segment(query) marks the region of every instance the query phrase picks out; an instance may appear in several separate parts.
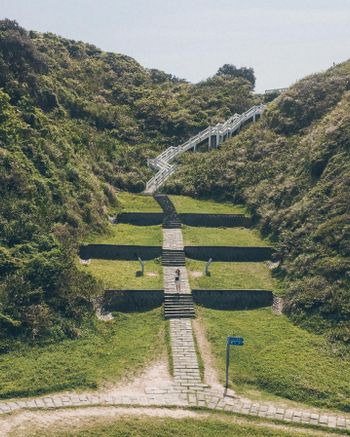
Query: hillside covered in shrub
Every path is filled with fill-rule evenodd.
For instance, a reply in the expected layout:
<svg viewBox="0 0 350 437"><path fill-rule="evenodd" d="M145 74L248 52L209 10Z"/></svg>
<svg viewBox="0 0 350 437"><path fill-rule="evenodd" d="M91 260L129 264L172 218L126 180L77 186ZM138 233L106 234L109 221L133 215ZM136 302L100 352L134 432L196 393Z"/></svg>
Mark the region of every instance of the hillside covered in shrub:
<svg viewBox="0 0 350 437"><path fill-rule="evenodd" d="M327 332L330 338L350 344L350 81L350 61L333 67L326 72L310 76L292 86L289 90L268 105L260 122L248 128L237 137L225 142L221 149L211 153L188 154L184 157L178 171L165 189L169 191L201 197L227 198L247 205L257 220L262 231L277 243L277 254L280 264L275 273L281 279L287 302L285 310L292 318L302 325L318 332Z"/></svg>
<svg viewBox="0 0 350 437"><path fill-rule="evenodd" d="M151 172L146 165L147 159L169 144L177 144L199 130L234 113L244 111L258 100L252 93L255 79L253 69L223 69L216 75L198 84L191 84L158 70L144 68L129 56L104 52L92 45L65 39L49 33L28 32L13 21L4 20L0 22L0 321L0 351L11 347L7 339L13 337L34 339L74 337L79 335L78 327L85 315L91 313L93 297L100 291L100 285L87 274L80 272L75 265L74 250L78 240L86 232L102 230L107 222L108 207L118 208L117 190L142 191Z"/></svg>

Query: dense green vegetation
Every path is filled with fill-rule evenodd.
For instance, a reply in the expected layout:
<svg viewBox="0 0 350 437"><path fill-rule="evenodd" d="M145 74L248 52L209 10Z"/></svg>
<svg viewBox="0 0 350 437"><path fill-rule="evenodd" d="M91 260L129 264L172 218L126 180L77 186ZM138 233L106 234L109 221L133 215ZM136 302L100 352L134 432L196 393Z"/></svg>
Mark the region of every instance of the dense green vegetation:
<svg viewBox="0 0 350 437"><path fill-rule="evenodd" d="M106 228L106 232L103 234L96 234L98 235L91 234L85 241L89 243L121 245L135 245L158 246L162 246L162 237L161 226L137 226L121 223L119 224L109 224Z"/></svg>
<svg viewBox="0 0 350 437"><path fill-rule="evenodd" d="M198 261L187 259L186 264L189 274L190 283L192 288L211 289L263 289L276 291L276 284L271 275L271 272L265 263L253 262L211 262L209 269L209 274L207 277L204 272L206 262Z"/></svg>
<svg viewBox="0 0 350 437"><path fill-rule="evenodd" d="M203 199L199 200L191 197L178 195L171 195L170 198L174 205L177 212L180 213L192 213L215 214L246 214L247 212L243 206L224 201L218 202L212 200L206 199L208 200Z"/></svg>
<svg viewBox="0 0 350 437"><path fill-rule="evenodd" d="M137 197L122 193L118 202L118 190L141 192L151 172L146 166L147 160L169 144L178 143L205 127L234 113L243 111L259 100L252 94L254 79L249 69L225 69L207 80L197 84L191 84L160 71L146 69L128 56L104 52L92 45L62 38L50 33L28 32L11 20L1 20L0 25L0 306L0 351L11 350L10 337L38 341L50 337L55 339L74 338L75 332L91 312L93 299L101 292L101 286L86 272L77 267L75 256L77 242L92 232L97 233L106 230L108 214L123 210L160 210L153 199Z"/></svg>
<svg viewBox="0 0 350 437"><path fill-rule="evenodd" d="M223 379L225 372L225 339L227 335L236 335L244 337L245 341L244 347L234 349L235 357L232 361L231 372L231 382L234 388L243 393L254 395L254 389L272 393L282 397L322 407L336 408L349 411L350 385L350 364L348 359L337 357L327 341L323 336L314 334L292 324L286 316L276 316L272 314L270 308L247 311L220 311L204 309L199 309L199 313L206 329L208 339L212 345L214 355Z"/></svg>
<svg viewBox="0 0 350 437"><path fill-rule="evenodd" d="M89 265L85 265L80 268L87 271L102 282L104 288L115 289L163 289L163 284L162 267L159 261L155 260L149 261L144 261L144 276L141 275L141 268L138 261L107 260L99 259L91 259Z"/></svg>
<svg viewBox="0 0 350 437"><path fill-rule="evenodd" d="M73 342L68 339L55 344L31 347L22 343L16 350L7 354L0 355L0 397L5 398L16 396L27 396L67 389L80 388L94 388L106 382L116 382L133 375L151 361L165 351L164 335L165 323L161 318L160 309L147 312L124 314L114 312L114 320L107 322L94 321L84 325L82 329L81 337Z"/></svg>
<svg viewBox="0 0 350 437"><path fill-rule="evenodd" d="M262 239L261 238L257 231L244 228L211 228L199 227L183 226L184 242L186 246L265 246L270 244Z"/></svg>
<svg viewBox="0 0 350 437"><path fill-rule="evenodd" d="M108 417L86 419L83 423L80 421L75 425L71 425L69 431L67 424L62 424L51 426L47 429L39 429L35 426L32 433L26 435L41 437L53 437L57 436L64 437L83 437L96 436L113 437L117 436L130 437L172 437L176 435L183 437L224 437L228 436L237 437L296 437L319 437L333 435L331 430L327 432L307 429L304 433L301 428L295 429L292 425L290 430L285 426L280 426L267 423L261 423L258 419L248 418L233 419L223 414L207 414L196 417L180 418L160 418L143 416L139 417L127 416L116 419L112 419Z"/></svg>
<svg viewBox="0 0 350 437"><path fill-rule="evenodd" d="M277 242L280 265L276 272L282 280L287 296L286 312L297 322L317 332L327 332L330 339L350 343L350 168L350 61L333 67L324 73L312 75L297 83L268 106L260 122L252 126L225 144L217 151L187 155L183 157L183 165L164 190L196 196L215 196L247 205L253 216L259 223L262 232Z"/></svg>

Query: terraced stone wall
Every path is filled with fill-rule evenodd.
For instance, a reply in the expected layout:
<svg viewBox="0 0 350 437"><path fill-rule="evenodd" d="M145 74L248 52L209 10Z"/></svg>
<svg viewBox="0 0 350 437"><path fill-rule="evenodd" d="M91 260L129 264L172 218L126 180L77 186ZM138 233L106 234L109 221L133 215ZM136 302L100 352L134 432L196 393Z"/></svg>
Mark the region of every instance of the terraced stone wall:
<svg viewBox="0 0 350 437"><path fill-rule="evenodd" d="M271 306L273 301L273 292L269 290L210 290L194 289L192 292L194 302L205 307L222 310L242 310L262 307Z"/></svg>
<svg viewBox="0 0 350 437"><path fill-rule="evenodd" d="M207 261L211 258L215 261L231 261L258 262L271 259L273 252L273 248L268 246L264 247L250 247L216 246L185 246L185 253L186 257L197 260Z"/></svg>
<svg viewBox="0 0 350 437"><path fill-rule="evenodd" d="M83 259L92 259L90 258L104 259L137 260L139 256L143 260L149 260L160 257L162 252L162 246L149 246L127 245L98 244L88 244L80 247L79 256Z"/></svg>
<svg viewBox="0 0 350 437"><path fill-rule="evenodd" d="M191 226L206 227L251 227L251 219L243 214L213 214L191 213L182 213L178 215L180 219L183 224Z"/></svg>
<svg viewBox="0 0 350 437"><path fill-rule="evenodd" d="M141 212L137 213L129 213L125 212L127 213L122 213L117 216L115 223L125 223L133 225L143 226L160 225L163 221L164 217L164 213L145 213Z"/></svg>
<svg viewBox="0 0 350 437"><path fill-rule="evenodd" d="M162 305L164 300L164 295L163 290L115 290L109 289L105 291L102 303L103 308L107 311L121 311L125 312L138 311L147 311L151 309L156 308Z"/></svg>

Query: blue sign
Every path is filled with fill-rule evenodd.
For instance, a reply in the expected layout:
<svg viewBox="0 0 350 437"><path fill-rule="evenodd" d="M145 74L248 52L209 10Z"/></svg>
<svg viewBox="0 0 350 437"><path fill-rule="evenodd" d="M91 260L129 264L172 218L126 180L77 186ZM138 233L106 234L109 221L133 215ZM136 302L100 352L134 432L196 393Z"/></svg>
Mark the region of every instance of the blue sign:
<svg viewBox="0 0 350 437"><path fill-rule="evenodd" d="M237 346L243 346L244 344L244 339L241 337L227 337L227 343L228 345Z"/></svg>

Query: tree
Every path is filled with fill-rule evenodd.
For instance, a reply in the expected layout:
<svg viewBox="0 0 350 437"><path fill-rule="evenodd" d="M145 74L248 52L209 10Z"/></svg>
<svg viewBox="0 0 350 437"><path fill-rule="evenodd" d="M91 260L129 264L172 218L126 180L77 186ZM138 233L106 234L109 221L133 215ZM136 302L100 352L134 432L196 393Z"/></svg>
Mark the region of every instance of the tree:
<svg viewBox="0 0 350 437"><path fill-rule="evenodd" d="M219 68L218 72L215 74L218 76L222 76L241 77L247 80L252 83L253 87L255 86L256 78L255 79L254 69L250 67L245 67L237 68L235 65L231 64L224 64L223 66Z"/></svg>

